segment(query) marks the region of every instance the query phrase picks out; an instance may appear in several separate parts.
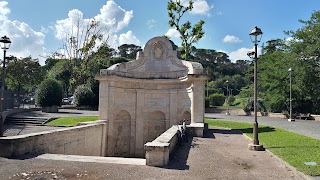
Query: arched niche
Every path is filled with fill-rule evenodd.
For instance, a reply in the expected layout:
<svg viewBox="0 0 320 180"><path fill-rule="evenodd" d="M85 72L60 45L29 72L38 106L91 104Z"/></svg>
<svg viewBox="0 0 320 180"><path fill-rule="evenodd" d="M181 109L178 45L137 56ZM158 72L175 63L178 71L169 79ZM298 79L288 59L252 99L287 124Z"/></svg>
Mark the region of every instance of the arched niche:
<svg viewBox="0 0 320 180"><path fill-rule="evenodd" d="M112 132L113 130L114 148L114 156L121 157L130 157L130 142L131 122L131 118L130 114L126 111L125 110L121 110L116 114L113 125Z"/></svg>
<svg viewBox="0 0 320 180"><path fill-rule="evenodd" d="M147 113L144 123L144 142L150 142L152 141L162 134L166 129L166 118L164 113L160 111L155 111Z"/></svg>

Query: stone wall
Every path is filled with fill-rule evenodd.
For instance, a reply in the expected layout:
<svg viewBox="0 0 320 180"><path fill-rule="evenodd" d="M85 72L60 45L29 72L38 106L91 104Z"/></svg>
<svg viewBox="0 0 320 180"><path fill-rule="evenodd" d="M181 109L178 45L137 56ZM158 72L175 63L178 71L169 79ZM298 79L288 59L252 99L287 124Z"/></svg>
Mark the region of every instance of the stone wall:
<svg viewBox="0 0 320 180"><path fill-rule="evenodd" d="M107 126L105 121L98 121L98 122L86 125L79 126L48 131L23 135L3 137L0 137L0 157L12 157L21 155L29 153L41 153L64 154L75 155L98 156L105 156L105 136L107 128L105 127Z"/></svg>

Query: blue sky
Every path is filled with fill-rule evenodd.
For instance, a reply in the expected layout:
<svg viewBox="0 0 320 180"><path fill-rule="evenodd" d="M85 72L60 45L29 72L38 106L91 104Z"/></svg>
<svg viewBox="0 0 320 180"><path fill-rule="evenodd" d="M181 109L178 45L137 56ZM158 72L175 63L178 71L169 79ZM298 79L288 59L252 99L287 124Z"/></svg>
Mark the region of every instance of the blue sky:
<svg viewBox="0 0 320 180"><path fill-rule="evenodd" d="M150 39L156 36L169 35L176 44L180 45L181 41L171 29L168 24L167 7L167 0L101 0L97 1L81 0L54 0L50 1L36 0L11 0L9 1L0 1L0 36L7 35L12 41L11 47L8 51L8 55L13 55L19 57L31 56L39 59L41 64L45 64L43 56L49 55L61 48L62 40L61 41L62 32L70 28L70 21L75 14L82 14L84 19L96 18L103 22L102 28L109 37L109 43L112 47L116 47L124 43L131 43L142 46ZM287 38L282 31L295 30L302 27L302 24L298 22L299 19L306 20L310 19L312 12L320 10L320 2L315 0L308 1L296 0L247 0L243 1L235 0L194 0L195 2L193 13L187 14L184 19L196 23L201 19L206 22L204 26L205 36L195 46L199 48L213 49L227 53L232 61L239 59L248 59L246 53L253 48L249 35L251 29L257 26L261 28L263 32L262 42L277 38ZM2 57L2 52L0 52L0 57Z"/></svg>

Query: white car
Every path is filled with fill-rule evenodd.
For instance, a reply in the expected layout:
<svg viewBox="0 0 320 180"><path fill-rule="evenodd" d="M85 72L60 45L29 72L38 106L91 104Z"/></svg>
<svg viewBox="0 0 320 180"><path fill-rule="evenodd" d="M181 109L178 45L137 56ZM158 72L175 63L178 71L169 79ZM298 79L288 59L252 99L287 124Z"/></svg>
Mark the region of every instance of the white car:
<svg viewBox="0 0 320 180"><path fill-rule="evenodd" d="M65 105L71 104L70 103L68 98L63 98L62 100L62 104Z"/></svg>

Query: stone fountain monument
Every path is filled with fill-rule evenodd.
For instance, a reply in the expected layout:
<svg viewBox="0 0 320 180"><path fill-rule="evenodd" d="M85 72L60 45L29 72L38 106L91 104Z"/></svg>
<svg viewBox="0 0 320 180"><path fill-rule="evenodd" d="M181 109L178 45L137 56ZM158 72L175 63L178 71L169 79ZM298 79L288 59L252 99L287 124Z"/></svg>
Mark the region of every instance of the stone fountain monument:
<svg viewBox="0 0 320 180"><path fill-rule="evenodd" d="M145 144L152 141L172 126L177 124L184 119L191 125L203 124L204 116L204 83L207 77L203 75L203 66L199 63L181 60L177 58L177 53L176 46L168 39L164 37L156 37L149 40L142 51L138 52L134 61L115 64L107 69L102 69L99 76L95 77L100 81L100 87L99 120L107 120L106 156L131 157L144 157L145 152L144 147Z"/></svg>

